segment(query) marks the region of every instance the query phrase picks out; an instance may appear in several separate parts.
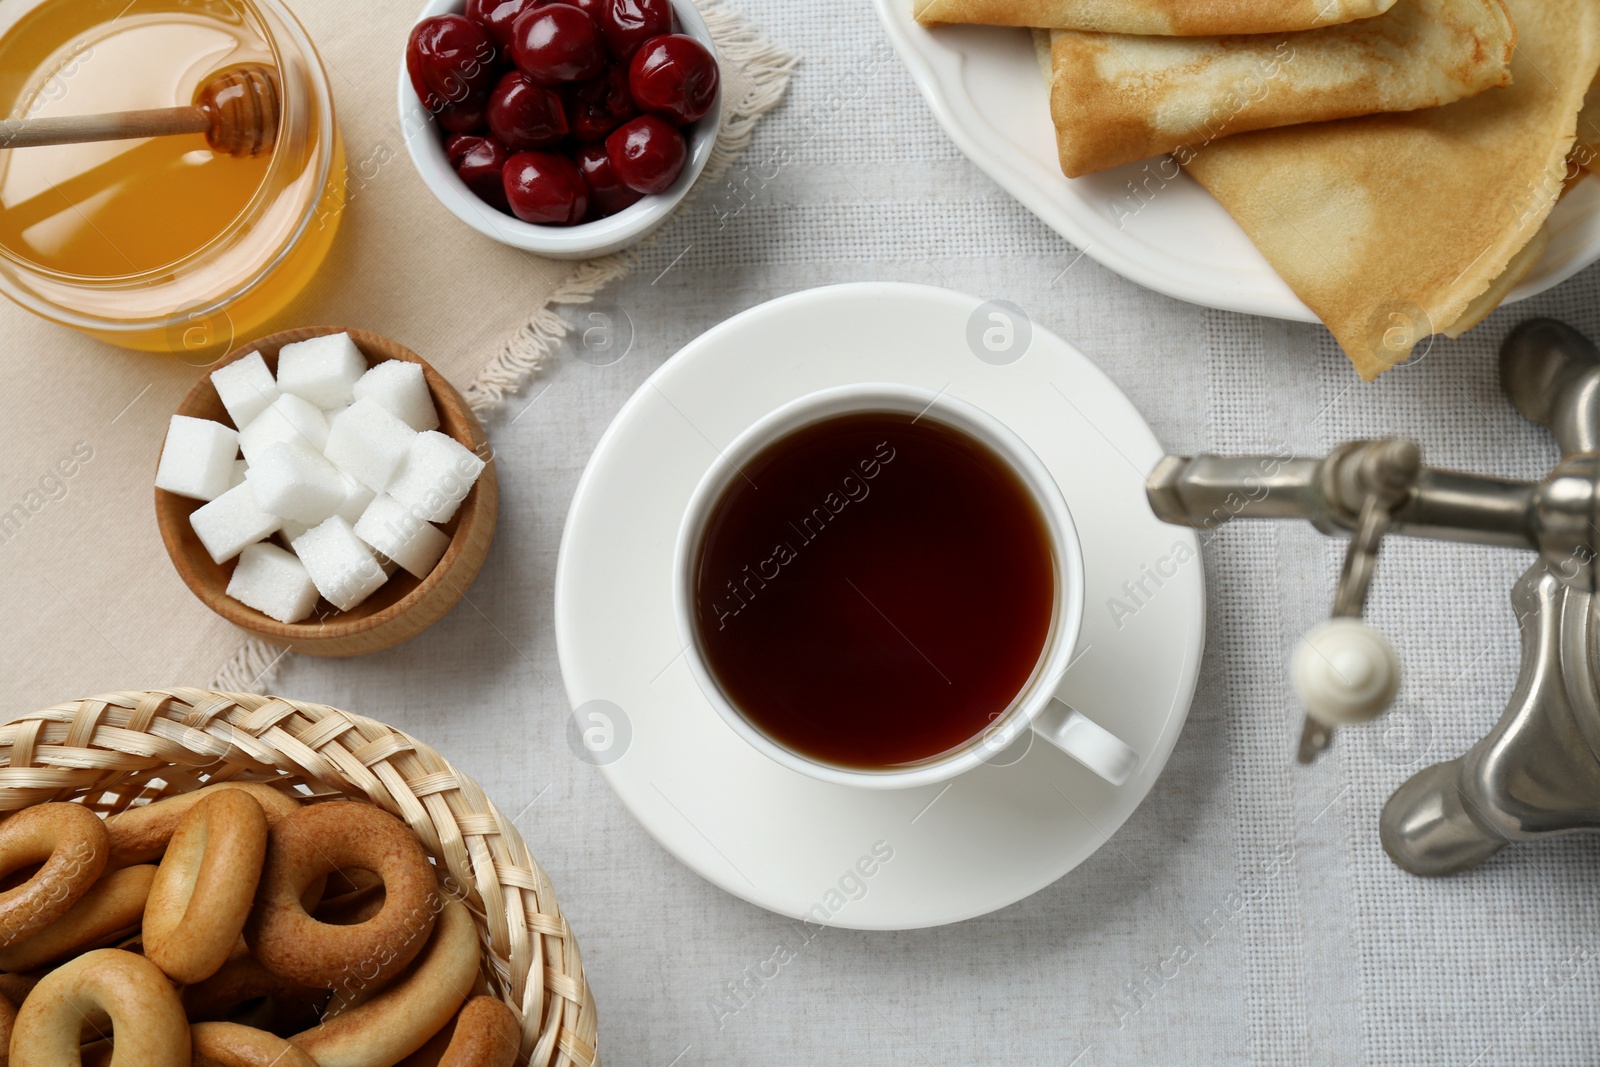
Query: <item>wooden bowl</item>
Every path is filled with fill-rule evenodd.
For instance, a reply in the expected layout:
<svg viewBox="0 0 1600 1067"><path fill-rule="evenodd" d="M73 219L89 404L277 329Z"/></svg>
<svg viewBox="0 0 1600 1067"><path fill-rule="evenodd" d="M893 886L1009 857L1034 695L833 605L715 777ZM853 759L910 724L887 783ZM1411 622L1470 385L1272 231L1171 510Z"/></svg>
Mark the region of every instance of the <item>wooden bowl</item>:
<svg viewBox="0 0 1600 1067"><path fill-rule="evenodd" d="M371 365L395 358L422 365L441 423L439 429L488 462L451 521L441 526L451 541L442 558L426 578L418 579L400 569L374 594L351 611L339 611L322 599L312 617L300 623L284 624L228 596L225 591L237 559L216 565L195 534L188 518L203 502L155 489L156 518L167 552L182 579L201 601L231 623L267 641L306 654L335 657L359 655L388 648L412 638L437 621L461 599L483 565L491 543L498 512L496 465L482 426L459 393L423 359L400 344L371 332L333 327L310 327L279 332L234 349L213 370L257 351L275 374L280 347L318 336L347 332ZM208 375L199 380L178 406L177 414L232 424Z"/></svg>

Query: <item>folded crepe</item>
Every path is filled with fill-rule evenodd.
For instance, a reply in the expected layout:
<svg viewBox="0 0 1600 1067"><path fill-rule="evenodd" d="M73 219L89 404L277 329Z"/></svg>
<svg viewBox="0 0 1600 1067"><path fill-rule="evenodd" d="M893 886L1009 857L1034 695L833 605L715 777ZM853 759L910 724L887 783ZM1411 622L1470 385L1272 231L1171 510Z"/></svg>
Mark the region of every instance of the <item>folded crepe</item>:
<svg viewBox="0 0 1600 1067"><path fill-rule="evenodd" d="M1435 331L1453 339L1458 338L1490 314L1541 259L1549 244L1549 226L1545 224L1540 226L1527 243L1515 253L1503 271L1489 283L1487 288L1469 301L1464 310L1453 322L1438 327Z"/></svg>
<svg viewBox="0 0 1600 1067"><path fill-rule="evenodd" d="M1169 35L1205 35L1285 32L1337 24L1378 15L1392 7L1396 0L914 0L914 16L924 25L956 23L1087 30L1134 34Z"/></svg>
<svg viewBox="0 0 1600 1067"><path fill-rule="evenodd" d="M1483 303L1504 296L1510 273L1530 266L1536 256L1519 255L1534 241L1563 188L1580 105L1600 66L1600 0L1507 0L1518 35L1510 86L1437 108L1258 131L1215 141L1188 160L1187 169L1231 213L1280 275L1328 327L1363 377L1370 380L1408 356L1416 342L1434 332L1457 332L1489 310Z"/></svg>
<svg viewBox="0 0 1600 1067"><path fill-rule="evenodd" d="M1600 78L1590 86L1578 118L1576 140L1570 158L1573 165L1592 172L1600 172Z"/></svg>
<svg viewBox="0 0 1600 1067"><path fill-rule="evenodd" d="M1051 35L1052 70L1051 105L1062 169L1071 178L1172 151L1180 161L1217 138L1272 127L1437 106L1508 84L1515 32L1501 0L1402 0L1388 12L1370 19L1289 34L1212 37L1154 37L1055 29Z"/></svg>

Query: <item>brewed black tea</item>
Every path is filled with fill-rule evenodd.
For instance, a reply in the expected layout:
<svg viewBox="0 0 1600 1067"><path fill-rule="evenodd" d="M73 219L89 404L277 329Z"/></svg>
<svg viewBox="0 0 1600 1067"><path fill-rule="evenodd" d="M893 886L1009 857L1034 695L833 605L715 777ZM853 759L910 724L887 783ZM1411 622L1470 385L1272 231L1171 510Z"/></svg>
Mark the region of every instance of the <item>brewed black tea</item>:
<svg viewBox="0 0 1600 1067"><path fill-rule="evenodd" d="M1006 460L971 435L922 415L866 413L838 416L802 428L770 444L742 467L709 512L693 573L696 619L703 657L730 703L772 740L806 757L855 769L887 769L925 762L968 743L1005 711L1028 683L1048 639L1058 591L1050 530L1029 488Z"/></svg>

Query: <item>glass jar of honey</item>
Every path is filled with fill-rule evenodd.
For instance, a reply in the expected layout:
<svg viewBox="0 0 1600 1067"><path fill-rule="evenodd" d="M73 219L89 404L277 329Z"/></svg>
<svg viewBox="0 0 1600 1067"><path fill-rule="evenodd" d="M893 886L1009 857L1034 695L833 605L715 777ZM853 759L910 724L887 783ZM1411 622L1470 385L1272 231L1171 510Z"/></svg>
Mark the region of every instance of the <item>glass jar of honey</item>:
<svg viewBox="0 0 1600 1067"><path fill-rule="evenodd" d="M325 70L303 28L278 0L6 0L0 7L0 117L23 119L190 105L210 78L226 67L260 63L276 70L281 100L280 127L272 150L246 159L212 151L203 133L43 147L0 149L0 291L28 310L123 347L212 358L255 331L299 293L327 256L344 202L344 159Z"/></svg>

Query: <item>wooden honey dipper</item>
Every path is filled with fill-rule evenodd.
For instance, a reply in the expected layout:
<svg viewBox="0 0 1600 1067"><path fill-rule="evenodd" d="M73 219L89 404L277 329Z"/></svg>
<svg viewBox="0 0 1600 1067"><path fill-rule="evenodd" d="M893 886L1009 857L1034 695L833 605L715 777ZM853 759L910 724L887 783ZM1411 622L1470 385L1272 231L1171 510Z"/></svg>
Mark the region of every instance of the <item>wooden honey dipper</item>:
<svg viewBox="0 0 1600 1067"><path fill-rule="evenodd" d="M0 148L16 148L199 133L204 133L213 151L246 158L271 150L276 140L280 115L280 94L276 71L259 65L240 65L219 71L202 86L191 106L86 115L0 121Z"/></svg>

